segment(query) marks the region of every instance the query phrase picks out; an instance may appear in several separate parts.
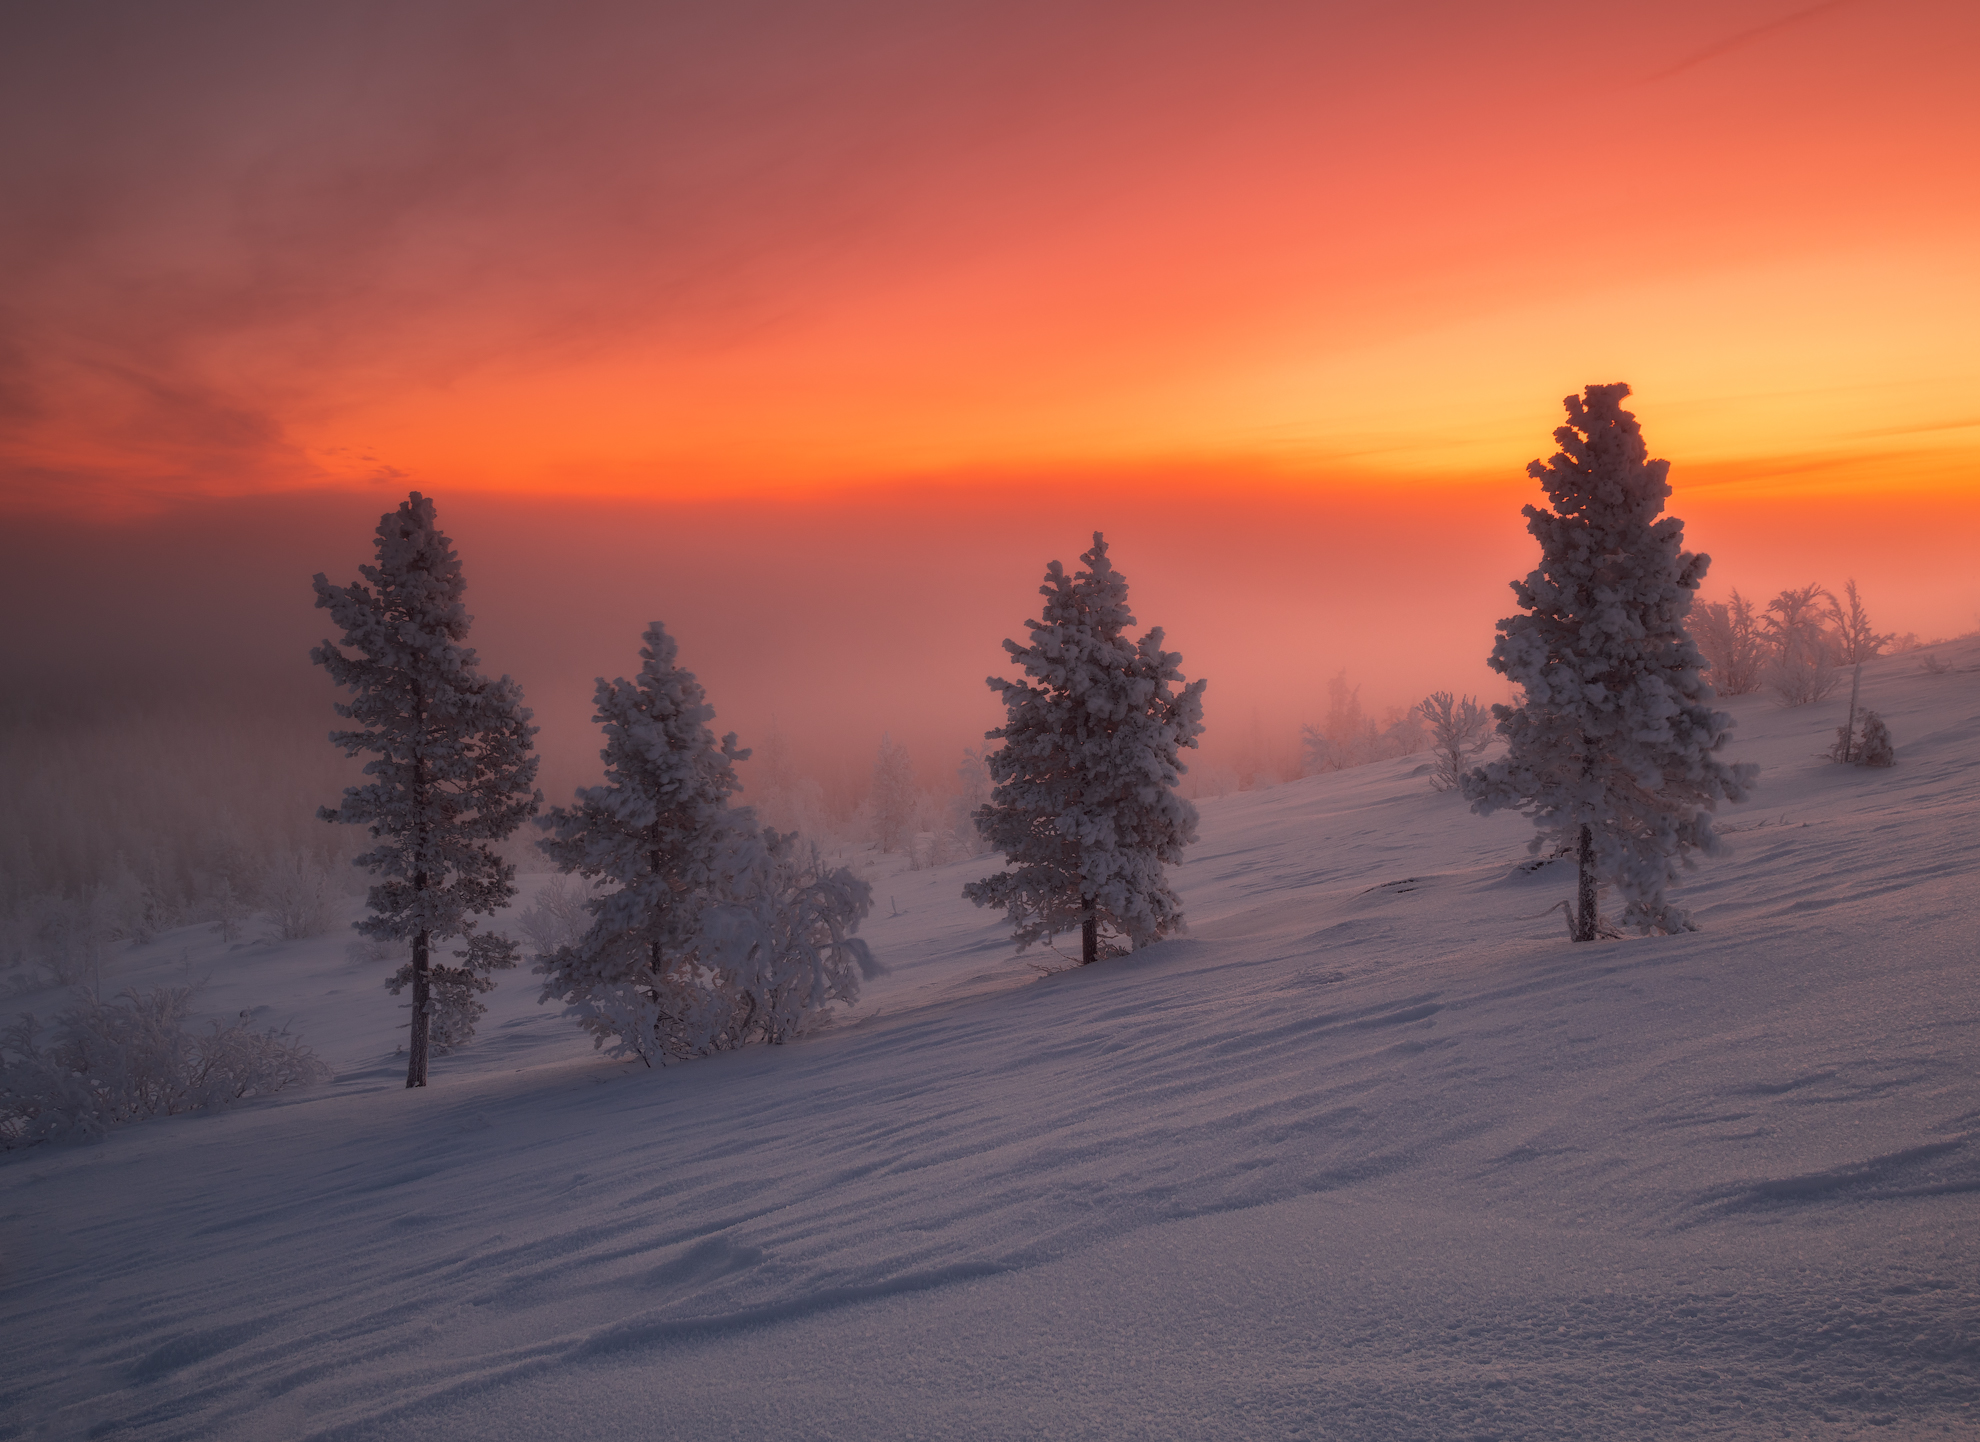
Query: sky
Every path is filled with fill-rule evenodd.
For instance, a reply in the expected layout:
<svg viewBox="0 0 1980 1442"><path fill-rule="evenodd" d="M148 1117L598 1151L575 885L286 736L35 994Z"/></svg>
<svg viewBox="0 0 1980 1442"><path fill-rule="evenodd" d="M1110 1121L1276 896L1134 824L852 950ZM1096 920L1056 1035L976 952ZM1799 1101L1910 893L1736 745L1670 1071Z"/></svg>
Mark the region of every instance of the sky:
<svg viewBox="0 0 1980 1442"><path fill-rule="evenodd" d="M1972 337L1980 327L1980 11L1944 0L1657 5L946 3L183 3L0 7L0 501L9 665L25 690L60 697L119 636L152 632L127 664L154 684L297 674L318 632L307 576L351 577L379 513L420 488L460 543L485 662L518 675L560 744L579 745L592 675L630 670L642 624L668 621L728 726L814 738L819 756L905 736L930 779L995 716L981 683L1031 613L1046 560L1072 560L1103 528L1138 607L1208 679L1209 743L1293 734L1342 668L1380 705L1442 687L1489 693L1491 625L1534 556L1519 515L1568 392L1625 379L1692 545L1715 556L1707 595L1858 578L1880 626L1935 635L1980 625L1980 404Z"/></svg>

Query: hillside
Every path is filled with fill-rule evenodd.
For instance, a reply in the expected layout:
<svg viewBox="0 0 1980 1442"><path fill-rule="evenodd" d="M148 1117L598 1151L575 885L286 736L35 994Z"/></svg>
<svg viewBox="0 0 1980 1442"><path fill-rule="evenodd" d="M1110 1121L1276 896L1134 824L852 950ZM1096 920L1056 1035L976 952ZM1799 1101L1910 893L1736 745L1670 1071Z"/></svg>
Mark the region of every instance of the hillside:
<svg viewBox="0 0 1980 1442"><path fill-rule="evenodd" d="M1202 840L1179 875L1192 934L1092 968L1041 976L957 890L983 863L881 874L869 939L890 970L840 1024L804 1042L651 1071L600 1059L513 974L473 1048L437 1062L430 1090L403 1091L395 1003L340 939L229 947L190 929L118 958L112 986L208 975L207 1006L293 1021L338 1072L336 1082L288 1098L0 1159L7 1353L0 1436L195 1438L1617 1437L1974 1435L1980 1403L1980 643L1935 650L1960 671L1926 675L1914 654L1871 664L1864 691L1897 737L1899 765L1876 772L1821 761L1844 698L1793 711L1741 697L1732 755L1764 766L1757 800L1720 818L1732 846L1686 888L1700 933L1573 947L1553 905L1572 887L1565 863L1529 864L1520 818L1476 819L1399 760L1203 803Z"/></svg>

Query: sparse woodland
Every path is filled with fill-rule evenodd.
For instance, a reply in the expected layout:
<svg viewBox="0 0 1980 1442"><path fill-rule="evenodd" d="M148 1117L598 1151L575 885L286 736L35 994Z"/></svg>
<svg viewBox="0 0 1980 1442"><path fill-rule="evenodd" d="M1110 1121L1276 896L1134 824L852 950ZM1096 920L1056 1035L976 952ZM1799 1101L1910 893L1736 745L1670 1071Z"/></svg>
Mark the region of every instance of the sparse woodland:
<svg viewBox="0 0 1980 1442"><path fill-rule="evenodd" d="M859 929L875 903L866 853L915 870L1001 856L1001 867L964 887L969 900L1005 911L1018 950L1079 936L1075 960L1089 964L1180 932L1183 907L1166 876L1195 836L1197 797L1420 755L1428 789L1532 816L1536 852L1575 857L1578 893L1565 907L1576 940L1694 925L1669 891L1695 859L1718 849L1709 811L1746 795L1752 770L1719 761L1730 721L1710 700L1764 691L1789 708L1851 692L1829 757L1872 769L1896 764L1896 740L1861 688L1863 663L1918 647L1918 637L1879 631L1853 577L1839 595L1811 581L1756 604L1734 588L1724 601L1693 602L1708 562L1681 549L1681 524L1658 516L1668 489L1615 385L1570 398L1558 455L1532 467L1554 509L1526 508L1543 564L1515 588L1523 613L1503 622L1490 661L1525 697L1509 707L1446 691L1376 712L1344 669L1328 678L1326 715L1302 728L1299 759L1245 770L1183 765L1203 729L1203 679L1186 682L1158 627L1134 640L1126 586L1099 534L1074 573L1051 562L1027 643L1004 643L1025 679L992 678L1008 720L925 785L905 745L881 735L858 803L833 803L774 724L755 754L707 729L714 712L659 622L644 635L637 679L596 682L605 779L539 817L540 843L514 834L539 808L529 713L512 681L485 677L466 637L461 564L419 493L380 520L376 560L354 585L315 584L344 635L314 655L348 696L332 752L231 733L225 712L179 723L17 721L3 739L15 761L0 891L0 972L20 994L68 986L73 1001L47 1026L26 1017L0 1041L0 1138L11 1146L270 1093L324 1074L297 1036L236 1024L197 1028L194 986L103 998L105 956L192 924L237 945L301 941L329 931L369 873L373 884L353 948L411 994L408 1085L424 1085L429 1058L470 1043L494 975L527 957L551 1002L613 1054L657 1064L798 1036L880 970ZM517 909L515 874L547 861L558 874ZM1623 902L1614 918L1598 911L1604 887Z"/></svg>

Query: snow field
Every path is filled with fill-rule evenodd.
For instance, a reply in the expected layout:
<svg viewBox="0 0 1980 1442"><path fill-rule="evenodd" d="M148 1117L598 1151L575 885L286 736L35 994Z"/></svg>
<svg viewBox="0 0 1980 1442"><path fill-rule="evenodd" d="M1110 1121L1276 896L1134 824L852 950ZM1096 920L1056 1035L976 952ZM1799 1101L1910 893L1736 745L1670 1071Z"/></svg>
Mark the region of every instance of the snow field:
<svg viewBox="0 0 1980 1442"><path fill-rule="evenodd" d="M1093 968L1040 977L957 892L983 863L880 876L866 935L891 970L842 1024L812 1039L652 1071L599 1059L510 972L473 1047L435 1062L432 1088L406 1093L383 964L352 961L341 939L233 948L184 932L121 959L112 986L210 970L214 1012L258 1003L295 1022L339 1073L334 1084L222 1115L143 1124L93 1146L43 1148L0 1161L8 1378L0 1387L0 1437L1639 1437L1972 1435L1980 1425L1980 999L1980 674L1923 675L1903 656L1866 667L1864 698L1891 721L1900 763L1881 773L1819 761L1847 698L1791 711L1741 697L1731 756L1763 765L1756 801L1721 815L1735 850L1705 863L1681 894L1706 931L1573 947L1554 904L1573 888L1568 864L1526 866L1524 821L1476 818L1400 760L1202 803L1203 838L1176 876L1193 934Z"/></svg>

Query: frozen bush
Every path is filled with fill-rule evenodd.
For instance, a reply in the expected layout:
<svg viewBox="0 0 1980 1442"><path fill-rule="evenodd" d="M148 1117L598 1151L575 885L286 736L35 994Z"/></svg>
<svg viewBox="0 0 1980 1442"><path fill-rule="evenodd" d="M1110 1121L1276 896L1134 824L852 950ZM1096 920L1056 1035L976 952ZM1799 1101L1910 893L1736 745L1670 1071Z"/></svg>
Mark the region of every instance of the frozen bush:
<svg viewBox="0 0 1980 1442"><path fill-rule="evenodd" d="M1761 624L1774 652L1767 669L1767 681L1783 705L1793 707L1824 700L1842 681L1834 663L1838 644L1825 623L1838 609L1834 597L1816 582L1806 586L1784 590L1766 607L1768 614Z"/></svg>
<svg viewBox="0 0 1980 1442"><path fill-rule="evenodd" d="M66 1137L100 1135L111 1127L156 1116L204 1110L328 1078L329 1070L301 1041L282 1030L254 1031L243 1018L228 1026L213 1021L203 1033L188 1026L195 989L183 987L140 992L129 988L111 1001L79 989L71 1006L55 1018L52 1041L43 1046L39 1021L25 1014L0 1036L0 1147L12 1148Z"/></svg>
<svg viewBox="0 0 1980 1442"><path fill-rule="evenodd" d="M1688 630L1708 663L1710 681L1717 695L1728 698L1751 693L1761 686L1768 653L1760 624L1753 607L1735 588L1728 603L1716 603L1695 607Z"/></svg>
<svg viewBox="0 0 1980 1442"><path fill-rule="evenodd" d="M544 956L575 943L590 926L591 918L585 904L585 897L570 886L563 875L551 879L537 894L532 905L522 911L516 918L516 925L530 943L531 956Z"/></svg>
<svg viewBox="0 0 1980 1442"><path fill-rule="evenodd" d="M1434 764L1430 778L1431 788L1441 792L1456 789L1470 762L1486 749L1492 737L1494 722L1492 715L1472 696L1458 698L1447 692L1436 692L1425 698L1415 709L1428 725L1432 741Z"/></svg>
<svg viewBox="0 0 1980 1442"><path fill-rule="evenodd" d="M331 880L327 868L300 852L291 852L272 862L264 874L262 891L269 919L274 928L276 938L285 941L305 939L321 935L329 929L332 906Z"/></svg>
<svg viewBox="0 0 1980 1442"><path fill-rule="evenodd" d="M1875 711L1867 711L1864 716L1860 740L1857 749L1857 764L1870 767L1889 767L1895 764L1894 744L1887 725Z"/></svg>

